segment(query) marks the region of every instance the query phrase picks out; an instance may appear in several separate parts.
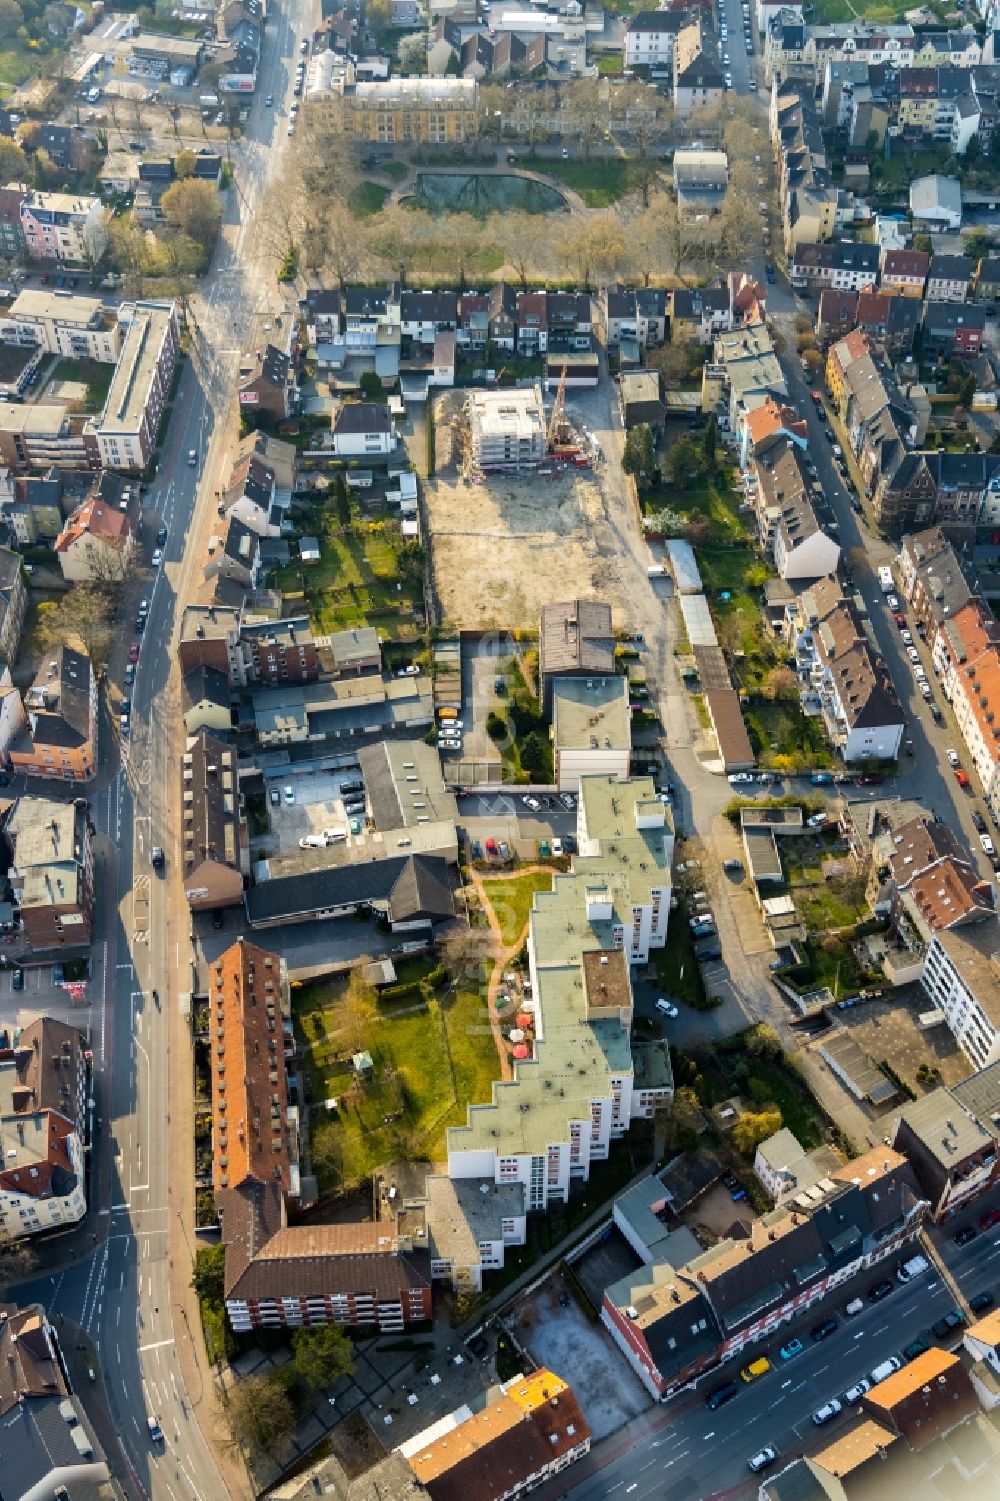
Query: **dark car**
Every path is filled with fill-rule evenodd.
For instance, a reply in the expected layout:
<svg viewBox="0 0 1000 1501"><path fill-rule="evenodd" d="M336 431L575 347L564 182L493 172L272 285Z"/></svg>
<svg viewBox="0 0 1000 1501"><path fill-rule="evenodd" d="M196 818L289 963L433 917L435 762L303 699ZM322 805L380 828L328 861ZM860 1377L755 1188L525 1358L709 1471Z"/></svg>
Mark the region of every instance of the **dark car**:
<svg viewBox="0 0 1000 1501"><path fill-rule="evenodd" d="M710 1410L714 1411L726 1404L738 1395L740 1386L735 1382L729 1382L716 1388L705 1397L705 1404Z"/></svg>
<svg viewBox="0 0 1000 1501"><path fill-rule="evenodd" d="M836 1332L838 1327L838 1321L831 1317L824 1320L815 1326L810 1331L810 1335L813 1341L818 1342L826 1338Z"/></svg>
<svg viewBox="0 0 1000 1501"><path fill-rule="evenodd" d="M982 833L987 831L987 825L985 819L978 809L973 808L970 813L971 819L978 832Z"/></svg>
<svg viewBox="0 0 1000 1501"><path fill-rule="evenodd" d="M147 617L142 615L136 617L134 624L134 629L137 634L142 634L146 627Z"/></svg>
<svg viewBox="0 0 1000 1501"><path fill-rule="evenodd" d="M64 966L60 962L53 965L53 983L56 985L63 985L65 977Z"/></svg>
<svg viewBox="0 0 1000 1501"><path fill-rule="evenodd" d="M160 527L157 533L156 542L158 547L163 547L166 543L168 539L168 531L166 527Z"/></svg>
<svg viewBox="0 0 1000 1501"><path fill-rule="evenodd" d="M995 1301L995 1295L989 1291L984 1291L969 1300L969 1306L971 1311L977 1314L983 1312L994 1305Z"/></svg>
<svg viewBox="0 0 1000 1501"><path fill-rule="evenodd" d="M980 1230L985 1231L990 1230L1000 1223L1000 1208L996 1208L981 1216L979 1223Z"/></svg>
<svg viewBox="0 0 1000 1501"><path fill-rule="evenodd" d="M15 968L12 973L12 989L19 991L24 988L24 974L23 969Z"/></svg>
<svg viewBox="0 0 1000 1501"><path fill-rule="evenodd" d="M474 859L482 859L482 847L479 841L473 840L471 844L471 854Z"/></svg>
<svg viewBox="0 0 1000 1501"><path fill-rule="evenodd" d="M774 284L776 279L774 267L770 262L765 265L765 273L766 279L769 284Z"/></svg>
<svg viewBox="0 0 1000 1501"><path fill-rule="evenodd" d="M910 1362L916 1359L921 1355L926 1353L930 1347L924 1339L918 1337L905 1347L901 1352L905 1361Z"/></svg>
<svg viewBox="0 0 1000 1501"><path fill-rule="evenodd" d="M881 1301L892 1293L894 1285L891 1280L886 1279L877 1283L869 1290L867 1295L870 1302L875 1303Z"/></svg>
<svg viewBox="0 0 1000 1501"><path fill-rule="evenodd" d="M746 1198L746 1192L743 1186L735 1175L730 1173L725 1175L724 1180L725 1186L730 1193L733 1202L739 1202Z"/></svg>
<svg viewBox="0 0 1000 1501"><path fill-rule="evenodd" d="M967 1245L977 1237L977 1230L971 1225L967 1225L956 1232L953 1238L956 1245L961 1246Z"/></svg>
<svg viewBox="0 0 1000 1501"><path fill-rule="evenodd" d="M882 774L878 772L867 772L858 777L858 785L866 786L871 785L881 785L884 779Z"/></svg>
<svg viewBox="0 0 1000 1501"><path fill-rule="evenodd" d="M487 1339L480 1333L471 1337L467 1342L467 1347L473 1355L480 1359L484 1359L489 1348Z"/></svg>
<svg viewBox="0 0 1000 1501"><path fill-rule="evenodd" d="M211 911L211 924L214 930L221 930L224 924L223 914L218 910Z"/></svg>
<svg viewBox="0 0 1000 1501"><path fill-rule="evenodd" d="M932 1325L932 1332L937 1339L945 1338L963 1325L965 1321L964 1316L960 1310L953 1309Z"/></svg>

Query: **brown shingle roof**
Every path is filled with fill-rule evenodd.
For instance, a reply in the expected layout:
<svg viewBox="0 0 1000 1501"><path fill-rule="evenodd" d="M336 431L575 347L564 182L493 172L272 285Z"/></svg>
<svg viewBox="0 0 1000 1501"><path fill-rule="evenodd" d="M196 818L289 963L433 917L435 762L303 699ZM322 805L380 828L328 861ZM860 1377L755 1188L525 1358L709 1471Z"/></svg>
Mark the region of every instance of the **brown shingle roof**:
<svg viewBox="0 0 1000 1501"><path fill-rule="evenodd" d="M286 1193L290 1186L290 1165L286 1123L287 1083L283 1049L280 968L278 957L241 938L214 961L209 980L210 1032L215 1083L213 1089L215 1145L213 1172L216 1193L249 1177L278 1182Z"/></svg>

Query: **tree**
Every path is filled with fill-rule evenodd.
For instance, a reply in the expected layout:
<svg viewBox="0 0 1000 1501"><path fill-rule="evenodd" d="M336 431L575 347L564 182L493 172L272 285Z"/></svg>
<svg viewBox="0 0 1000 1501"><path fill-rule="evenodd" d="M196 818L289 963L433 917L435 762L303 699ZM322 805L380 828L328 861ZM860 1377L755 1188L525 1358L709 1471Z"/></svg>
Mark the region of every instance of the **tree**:
<svg viewBox="0 0 1000 1501"><path fill-rule="evenodd" d="M695 346L692 340L680 334L675 334L670 342L647 352L647 366L662 373L666 386L678 385L689 377L695 360Z"/></svg>
<svg viewBox="0 0 1000 1501"><path fill-rule="evenodd" d="M81 238L85 259L91 270L95 269L104 255L109 243L109 213L103 209L92 219L87 221L81 233Z"/></svg>
<svg viewBox="0 0 1000 1501"><path fill-rule="evenodd" d="M176 175L179 180L188 179L194 175L197 165L197 156L191 150L180 150L174 158L174 167Z"/></svg>
<svg viewBox="0 0 1000 1501"><path fill-rule="evenodd" d="M779 700L789 700L797 697L798 679L794 670L786 666L776 666L768 672L765 684L765 697L772 701Z"/></svg>
<svg viewBox="0 0 1000 1501"><path fill-rule="evenodd" d="M547 782L551 776L551 757L549 744L537 730L532 730L524 737L520 747L520 762L522 769L536 782Z"/></svg>
<svg viewBox="0 0 1000 1501"><path fill-rule="evenodd" d="M351 1052L363 1051L367 1047L377 1015L377 1002L375 990L364 978L363 968L369 961L367 956L352 969L343 1001L346 1024L345 1029Z"/></svg>
<svg viewBox="0 0 1000 1501"><path fill-rule="evenodd" d="M4 40L14 35L23 24L24 20L22 9L16 0L0 0L0 40Z"/></svg>
<svg viewBox="0 0 1000 1501"><path fill-rule="evenodd" d="M713 535L712 525L708 518L701 512L695 511L688 514L683 527L683 537L692 547L697 548L705 546L711 542Z"/></svg>
<svg viewBox="0 0 1000 1501"><path fill-rule="evenodd" d="M273 1458L287 1446L294 1424L294 1412L290 1398L281 1385L272 1378L258 1375L248 1375L231 1385L226 1410L230 1438L228 1446L233 1455L248 1457L251 1462L262 1457Z"/></svg>
<svg viewBox="0 0 1000 1501"><path fill-rule="evenodd" d="M349 491L345 476L342 472L337 472L334 481L334 499L339 525L345 530L349 527L351 518Z"/></svg>
<svg viewBox="0 0 1000 1501"><path fill-rule="evenodd" d="M161 208L167 221L201 246L207 259L211 256L222 223L222 212L218 191L213 183L192 178L173 183L162 195Z"/></svg>
<svg viewBox="0 0 1000 1501"><path fill-rule="evenodd" d="M427 48L424 32L420 32L401 38L397 53L399 71L405 75L421 75L427 72Z"/></svg>
<svg viewBox="0 0 1000 1501"><path fill-rule="evenodd" d="M708 418L701 440L701 453L706 472L711 475L715 474L716 464L716 450L718 434L718 427L716 415L712 412Z"/></svg>
<svg viewBox="0 0 1000 1501"><path fill-rule="evenodd" d="M698 448L689 438L681 436L668 450L665 461L665 471L670 480L677 489L684 489L702 474L702 461Z"/></svg>
<svg viewBox="0 0 1000 1501"><path fill-rule="evenodd" d="M490 932L484 928L471 928L464 924L455 922L437 940L438 956L456 985L474 991L483 984L484 966L489 957L491 945Z"/></svg>
<svg viewBox="0 0 1000 1501"><path fill-rule="evenodd" d="M0 1286L7 1286L28 1277L37 1265L37 1254L27 1238L14 1238L0 1231Z"/></svg>
<svg viewBox="0 0 1000 1501"><path fill-rule="evenodd" d="M582 146L585 159L589 159L592 148L603 138L608 118L608 110L599 78L577 80L563 86L561 93L562 110L567 133Z"/></svg>
<svg viewBox="0 0 1000 1501"><path fill-rule="evenodd" d="M0 180L5 183L23 181L27 174L28 168L27 158L21 145L14 141L6 138L0 138Z"/></svg>
<svg viewBox="0 0 1000 1501"><path fill-rule="evenodd" d="M212 1246L198 1248L191 1284L200 1300L221 1307L224 1300L224 1279L225 1247L223 1243Z"/></svg>
<svg viewBox="0 0 1000 1501"><path fill-rule="evenodd" d="M82 584L75 586L57 600L44 602L38 606L36 628L40 644L47 650L65 644L79 645L89 658L98 671L106 666L112 641L111 619L114 606L110 594L90 585Z"/></svg>
<svg viewBox="0 0 1000 1501"><path fill-rule="evenodd" d="M817 348L808 348L802 354L802 362L807 368L810 374L814 375L819 372L823 365L823 359L821 354Z"/></svg>
<svg viewBox="0 0 1000 1501"><path fill-rule="evenodd" d="M524 213L503 214L499 222L500 244L509 264L515 273L523 290L527 289L530 270L537 265L540 238L546 232L543 227L546 217Z"/></svg>
<svg viewBox="0 0 1000 1501"><path fill-rule="evenodd" d="M367 28L377 34L387 29L391 23L391 5L390 0L366 0L364 15Z"/></svg>
<svg viewBox="0 0 1000 1501"><path fill-rule="evenodd" d="M731 1138L735 1149L745 1156L750 1157L761 1142L782 1128L782 1115L780 1109L773 1106L759 1112L747 1112L740 1117L732 1129Z"/></svg>
<svg viewBox="0 0 1000 1501"><path fill-rule="evenodd" d="M352 1374L354 1367L354 1351L352 1341L336 1325L318 1325L296 1329L292 1339L293 1357L295 1368L300 1377L317 1391L325 1390L341 1377Z"/></svg>
<svg viewBox="0 0 1000 1501"><path fill-rule="evenodd" d="M649 484L655 474L656 462L652 431L649 424L641 423L627 432L625 440L622 466L625 472L635 478L639 485Z"/></svg>

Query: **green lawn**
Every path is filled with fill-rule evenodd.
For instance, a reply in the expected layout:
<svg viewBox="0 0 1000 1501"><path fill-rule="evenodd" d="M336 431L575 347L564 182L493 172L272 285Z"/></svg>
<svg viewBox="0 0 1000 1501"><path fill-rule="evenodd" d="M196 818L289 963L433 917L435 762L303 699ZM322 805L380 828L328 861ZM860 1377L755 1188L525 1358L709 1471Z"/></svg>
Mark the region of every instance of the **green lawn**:
<svg viewBox="0 0 1000 1501"><path fill-rule="evenodd" d="M597 71L600 76L619 76L623 71L623 60L621 54L611 53L606 53L598 56L596 60Z"/></svg>
<svg viewBox="0 0 1000 1501"><path fill-rule="evenodd" d="M285 593L291 605L297 607L304 602L316 631L326 633L367 624L377 626L381 635L386 639L413 640L421 631L412 609L423 601L420 583L400 575L398 563L402 544L397 522L356 523L347 534L338 530L330 513L325 511L321 537L321 563L304 569L297 561L275 571L274 585Z"/></svg>
<svg viewBox="0 0 1000 1501"><path fill-rule="evenodd" d="M482 885L499 923L504 944L512 944L518 940L526 925L535 892L552 890L552 873L545 871L532 871L520 876L504 879L485 880Z"/></svg>
<svg viewBox="0 0 1000 1501"><path fill-rule="evenodd" d="M0 85L6 86L10 90L16 88L27 80L35 70L36 64L30 61L28 53L19 49L0 51Z"/></svg>
<svg viewBox="0 0 1000 1501"><path fill-rule="evenodd" d="M791 977L799 990L816 989L825 986L838 998L851 993L878 976L871 975L858 964L850 939L847 937L836 943L809 937L802 946L806 959L805 972L791 971Z"/></svg>
<svg viewBox="0 0 1000 1501"><path fill-rule="evenodd" d="M804 714L797 701L774 701L757 700L744 707L744 719L761 767L786 771L805 770L833 765L833 754L820 720Z"/></svg>
<svg viewBox="0 0 1000 1501"><path fill-rule="evenodd" d="M103 411L114 370L114 364L83 359L79 360L64 359L58 361L49 372L46 384L60 381L83 382L87 385L86 404L88 411Z"/></svg>
<svg viewBox="0 0 1000 1501"><path fill-rule="evenodd" d="M395 182L399 182L407 176L409 169L408 163L402 161L391 160L382 163L372 169L377 175L386 177Z"/></svg>
<svg viewBox="0 0 1000 1501"><path fill-rule="evenodd" d="M554 178L578 193L589 208L603 208L609 206L628 194L639 190L643 180L650 170L661 171L661 164L654 162L627 161L623 159L603 160L569 160L545 158L534 161L529 157L524 164L543 174Z"/></svg>
<svg viewBox="0 0 1000 1501"><path fill-rule="evenodd" d="M665 948L652 953L658 981L666 997L697 1008L703 1007L706 997L701 972L695 956L694 943L684 912L679 910L671 915L667 944Z"/></svg>
<svg viewBox="0 0 1000 1501"><path fill-rule="evenodd" d="M313 1161L322 1194L359 1183L380 1163L400 1155L419 1160L438 1160L444 1155L446 1127L466 1122L466 1103L489 1101L492 1082L500 1077L500 1065L485 1006L485 990L438 991L427 1005L417 1000L391 1009L378 1007L359 1037L346 1016L346 983L339 981L303 986L292 994L297 1031L305 1043L304 1060L310 1076L313 1105L311 1120ZM354 1046L360 1042L371 1054L375 1070L370 1081L357 1086L349 1058ZM330 1097L340 1101L336 1112L326 1113L323 1102Z"/></svg>
<svg viewBox="0 0 1000 1501"><path fill-rule="evenodd" d="M807 6L805 12L806 19L810 24L852 21L855 17L882 23L903 23L906 11L912 8L908 0L854 0L853 7L844 0L817 0ZM928 0L929 7L940 19L947 13L948 7L935 0Z"/></svg>
<svg viewBox="0 0 1000 1501"><path fill-rule="evenodd" d="M348 205L355 218L363 218L372 217L381 211L392 190L384 185L368 180L364 180L355 186L351 191L348 198Z"/></svg>
<svg viewBox="0 0 1000 1501"><path fill-rule="evenodd" d="M724 472L713 481L705 477L681 491L664 482L642 493L643 510L648 515L664 509L686 519L696 515L705 517L712 526L714 535L721 541L745 542L748 537L748 530L739 512L739 495L728 486L728 472Z"/></svg>

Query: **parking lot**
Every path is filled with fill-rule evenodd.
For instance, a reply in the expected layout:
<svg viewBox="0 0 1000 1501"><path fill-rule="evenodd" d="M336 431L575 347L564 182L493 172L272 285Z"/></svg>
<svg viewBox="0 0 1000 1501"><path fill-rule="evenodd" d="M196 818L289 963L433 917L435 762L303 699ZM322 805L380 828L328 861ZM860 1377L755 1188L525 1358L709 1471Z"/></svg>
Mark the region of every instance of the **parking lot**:
<svg viewBox="0 0 1000 1501"><path fill-rule="evenodd" d="M460 821L471 841L475 841L486 855L486 841L491 838L499 845L502 841L523 861L533 860L539 857L541 842L547 842L551 851L553 838L575 838L577 811L566 809L553 794L547 795L538 811L527 808L521 795L501 794L481 794L462 797L458 802Z"/></svg>
<svg viewBox="0 0 1000 1501"><path fill-rule="evenodd" d="M363 813L348 814L344 807L343 786L361 782L361 772L355 768L334 773L327 771L273 775L266 781L270 839L262 842L270 854L289 854L300 848L300 841L309 836L321 840L325 829L338 829L359 834L365 825ZM352 816L358 827L351 828ZM362 796L361 792L354 794L355 800Z"/></svg>
<svg viewBox="0 0 1000 1501"><path fill-rule="evenodd" d="M497 748L487 733L486 724L489 713L493 710L501 711L506 701L495 692L495 680L505 673L515 653L513 641L504 633L490 633L469 646L463 642L461 667L462 699L461 715L464 725L464 754L467 759L488 761L498 759Z"/></svg>
<svg viewBox="0 0 1000 1501"><path fill-rule="evenodd" d="M39 1016L51 1016L88 1032L90 1027L94 1008L100 1005L101 997L93 980L88 980L84 1004L73 1003L67 990L55 983L53 964L25 967L21 972L24 980L23 989L14 989L14 966L0 967L0 1029L6 1029L10 1035ZM100 962L103 967L103 956L99 955Z"/></svg>

